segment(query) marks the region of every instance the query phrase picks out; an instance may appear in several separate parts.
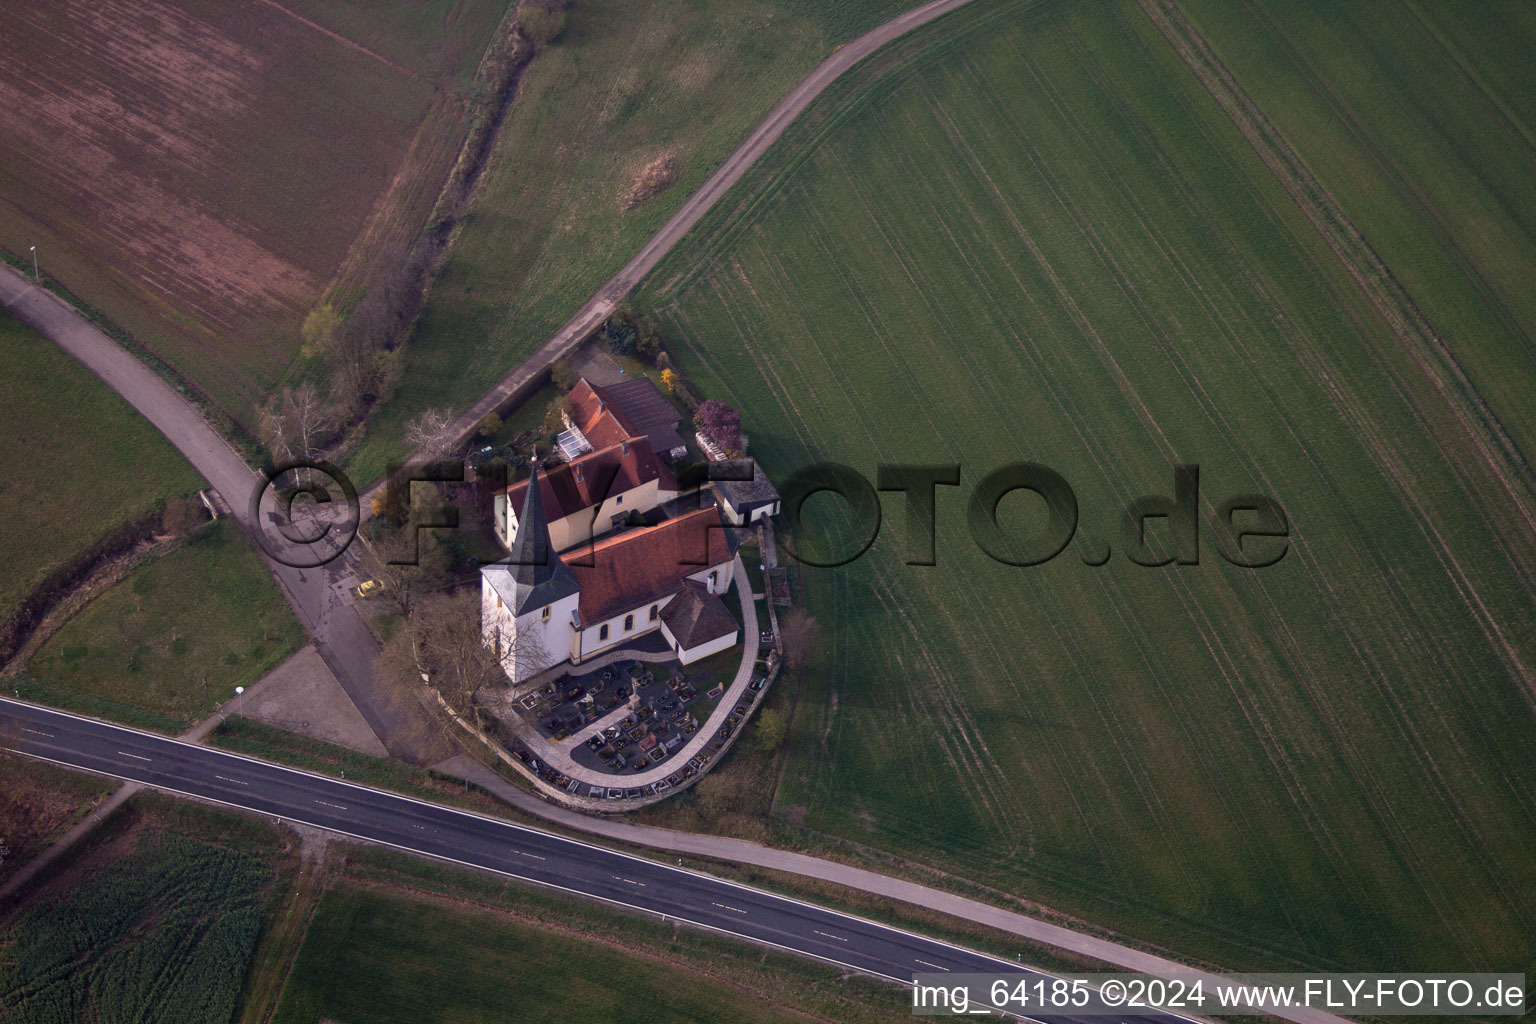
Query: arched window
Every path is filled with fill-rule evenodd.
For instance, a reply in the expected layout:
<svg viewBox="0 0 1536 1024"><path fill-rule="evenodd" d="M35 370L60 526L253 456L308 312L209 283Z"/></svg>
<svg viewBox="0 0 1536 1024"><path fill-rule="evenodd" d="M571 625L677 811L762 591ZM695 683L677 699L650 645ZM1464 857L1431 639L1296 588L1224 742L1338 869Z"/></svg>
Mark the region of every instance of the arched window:
<svg viewBox="0 0 1536 1024"><path fill-rule="evenodd" d="M709 588L712 592L718 587L718 571L716 570L709 573Z"/></svg>
<svg viewBox="0 0 1536 1024"><path fill-rule="evenodd" d="M657 604L653 604L649 610L649 621L656 621L658 617L658 610L659 606Z"/></svg>
<svg viewBox="0 0 1536 1024"><path fill-rule="evenodd" d="M551 614L551 606L545 606L542 611L542 620L547 622L550 618Z"/></svg>
<svg viewBox="0 0 1536 1024"><path fill-rule="evenodd" d="M633 629L634 619L633 614L627 614L624 620L624 629L626 632Z"/></svg>
<svg viewBox="0 0 1536 1024"><path fill-rule="evenodd" d="M609 627L607 624L603 624L599 630L599 641L607 641L609 634Z"/></svg>

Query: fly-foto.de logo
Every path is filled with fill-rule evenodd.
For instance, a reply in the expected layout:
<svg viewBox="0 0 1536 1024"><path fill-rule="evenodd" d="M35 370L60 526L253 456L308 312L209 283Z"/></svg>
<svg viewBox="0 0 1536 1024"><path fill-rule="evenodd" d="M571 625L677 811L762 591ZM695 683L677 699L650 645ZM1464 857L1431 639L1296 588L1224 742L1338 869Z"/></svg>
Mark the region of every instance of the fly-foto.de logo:
<svg viewBox="0 0 1536 1024"><path fill-rule="evenodd" d="M1081 533L1077 496L1064 476L1038 463L1016 462L988 471L965 495L941 496L944 490L962 487L959 464L879 464L874 483L848 465L825 461L799 469L782 481L778 522L783 552L806 566L822 568L845 566L868 552L880 533L883 519L882 491L905 505L904 561L911 566L937 566L939 537L952 544L961 534L958 512L963 508L963 531L982 553L1002 564L1020 567L1040 566L1060 556L1076 538L1076 556L1087 566L1105 566L1117 552L1138 566L1199 565L1204 533L1225 561L1241 568L1262 568L1279 563L1289 548L1290 523L1279 501L1259 493L1239 493L1202 507L1199 466L1191 464L1174 466L1171 493L1139 496L1119 511L1109 539ZM249 515L262 548L275 560L300 568L324 565L348 548L362 521L356 487L339 469L327 463L288 464L265 472L251 499ZM391 467L389 486L408 496L413 482L445 489L467 481L463 463L442 462L413 467ZM741 463L710 463L704 475L673 501L702 507L712 501L714 485L741 481ZM460 508L452 501L435 503L429 518L407 500L406 533L415 538L421 531L460 529ZM620 485L614 472L587 481L593 518L605 507L608 493ZM1034 507L1033 514L1000 514L1005 499L1022 494ZM501 473L478 478L494 492L508 489L504 466ZM464 524L486 511L483 503L474 503ZM569 552L561 557L580 565L581 552ZM756 462L745 461L748 472L762 473ZM805 514L814 497L820 515ZM742 529L722 522L712 529ZM416 564L412 556L391 563Z"/></svg>
<svg viewBox="0 0 1536 1024"><path fill-rule="evenodd" d="M1107 564L1117 548L1128 560L1140 566L1199 565L1202 522L1223 559L1236 567L1263 568L1281 561L1289 547L1289 524L1282 506L1269 495L1241 492L1215 504L1207 515L1201 516L1200 471L1196 464L1174 467L1172 495L1146 495L1129 502L1119 516L1113 541L1079 536L1079 507L1075 492L1063 476L1038 463L1018 462L991 470L975 484L964 504L965 531L979 550L1001 564L1023 567L1042 565L1062 554L1077 536L1079 559L1091 567ZM879 464L875 484L853 468L838 463L822 463L800 470L783 482L783 523L789 528L782 544L788 554L804 564L820 567L844 566L870 550L882 526L881 491L905 495L905 563L918 567L938 564L939 521L950 522L954 503L946 500L941 515L940 488L961 487L961 467L957 464ZM1021 491L1035 496L1044 507L1044 522L1008 526L998 512L1005 498ZM842 505L841 514L817 517L817 522L836 520L835 530L808 523L804 506L817 494Z"/></svg>

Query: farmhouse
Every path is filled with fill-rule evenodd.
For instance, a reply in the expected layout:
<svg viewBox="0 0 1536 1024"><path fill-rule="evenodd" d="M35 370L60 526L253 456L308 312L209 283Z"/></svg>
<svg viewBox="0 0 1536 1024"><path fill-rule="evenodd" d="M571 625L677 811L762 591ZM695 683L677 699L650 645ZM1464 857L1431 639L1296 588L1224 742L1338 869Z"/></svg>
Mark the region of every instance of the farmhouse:
<svg viewBox="0 0 1536 1024"><path fill-rule="evenodd" d="M569 392L571 410L567 417L567 426L582 436L595 448L611 445L626 437L642 436L648 440L653 451L666 462L673 463L687 455L686 443L678 431L679 414L650 378L638 377L616 385L604 386L593 385L583 377Z"/></svg>
<svg viewBox="0 0 1536 1024"><path fill-rule="evenodd" d="M493 648L514 686L563 663L577 664L658 630L683 664L737 643L740 628L720 598L731 585L735 543L717 506L699 508L652 525L629 528L561 553L556 549L544 512L547 479L536 464L527 485L520 489L521 509L512 528L511 558L482 568L482 627L485 644Z"/></svg>
<svg viewBox="0 0 1536 1024"><path fill-rule="evenodd" d="M677 487L671 470L655 456L648 438L625 435L613 444L574 459L538 477L542 506L553 551L564 551L606 534L637 515L645 515L677 497ZM494 522L499 539L511 548L520 516L532 478L516 483L494 499Z"/></svg>

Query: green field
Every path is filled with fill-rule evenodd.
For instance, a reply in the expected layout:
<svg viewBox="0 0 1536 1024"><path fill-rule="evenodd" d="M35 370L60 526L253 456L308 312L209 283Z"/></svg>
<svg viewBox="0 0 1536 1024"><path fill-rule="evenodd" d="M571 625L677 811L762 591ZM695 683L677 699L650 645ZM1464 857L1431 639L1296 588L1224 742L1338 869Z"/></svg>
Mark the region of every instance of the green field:
<svg viewBox="0 0 1536 1024"><path fill-rule="evenodd" d="M0 246L25 259L35 244L42 271L170 366L208 403L250 428L254 410L289 371L300 349L299 326L309 309L335 287L339 304L354 301L376 260L387 259L419 234L466 135L475 65L507 7L507 0L434 0L385 6L365 0L296 3L125 0L105 6L79 2L8 10L8 50L15 55L0 72Z"/></svg>
<svg viewBox="0 0 1536 1024"><path fill-rule="evenodd" d="M50 691L31 695L46 702L68 704L115 717L113 703L143 709L166 718L170 727L189 725L207 716L217 704L232 698L234 686L250 686L304 642L304 634L268 572L237 527L225 518L170 555L148 562L97 599L50 637L28 663L27 672Z"/></svg>
<svg viewBox="0 0 1536 1024"><path fill-rule="evenodd" d="M127 404L78 363L11 315L0 311L0 362L6 369L4 401L0 403L0 430L7 440L0 458L0 506L5 509L0 545L0 618L8 614L50 574L115 529L151 512L166 498L193 492L202 485L199 477L176 451Z"/></svg>
<svg viewBox="0 0 1536 1024"><path fill-rule="evenodd" d="M397 397L380 408L347 468L362 482L381 476L389 459L399 457L406 422L428 407L461 410L501 378L580 308L645 242L789 90L839 43L907 8L910 0L844 0L826 4L805 0L608 0L571 5L564 33L528 66L499 135L494 154L408 346ZM670 155L677 172L672 186L632 208L626 208L629 190L648 163Z"/></svg>
<svg viewBox="0 0 1536 1024"><path fill-rule="evenodd" d="M1536 288L1536 192L1530 188L1530 170L1536 158L1536 92L1530 89L1526 55L1536 34L1536 9L1510 0L1471 4L1314 2L1265 7L1198 0L1185 5L1196 27L1287 138L1305 153L1310 167L1400 279L1529 459L1536 450Z"/></svg>
<svg viewBox="0 0 1536 1024"><path fill-rule="evenodd" d="M1366 299L1340 258L1145 13L1132 3L1037 3L981 2L881 54L821 101L651 280L639 303L661 316L684 366L708 393L738 404L757 456L777 479L818 459L842 461L874 480L877 463L962 463L963 488L939 488L937 567L904 566L902 498L885 496L886 526L871 552L840 570L804 570L810 605L824 625L825 657L805 675L775 810L824 838L869 844L1232 969L1299 964L1381 970L1431 965L1529 970L1536 950L1536 768L1532 757L1536 608L1528 477L1513 477L1466 415L1467 396L1439 392L1419 356ZM1174 463L1198 463L1203 511L1245 491L1273 496L1290 517L1289 553L1267 570L1227 565L1202 523L1200 564L1146 569L1127 560L1118 514L1137 495L1172 494ZM1008 567L983 556L968 536L965 500L984 474L1021 459L1049 465L1074 487L1086 538L1043 567ZM1036 510L1017 496L999 506L1005 526L1027 533ZM1113 557L1098 569L1083 560L1107 542Z"/></svg>
<svg viewBox="0 0 1536 1024"><path fill-rule="evenodd" d="M688 934L682 943L648 922L607 941L578 929L529 918L522 907L513 903L514 913L339 884L323 894L273 1019L278 1024L310 1024L317 1020L367 1020L369 1024L586 1020L631 1024L728 1020L748 1022L823 1019L835 975L830 969L796 964L792 970L800 987L778 985L759 963L763 955L746 947L721 945L715 958L698 955L699 938ZM885 1019L874 1012L899 1013L900 992L865 996L864 1005L846 997L835 1002L839 1020ZM730 961L742 961L743 969L730 970ZM589 915L577 907L577 924Z"/></svg>
<svg viewBox="0 0 1536 1024"><path fill-rule="evenodd" d="M237 1006L250 958L262 926L263 901L273 871L258 856L177 835L140 836L121 856L65 880L0 924L0 1013L13 1024L93 1020L169 1024L231 1020Z"/></svg>

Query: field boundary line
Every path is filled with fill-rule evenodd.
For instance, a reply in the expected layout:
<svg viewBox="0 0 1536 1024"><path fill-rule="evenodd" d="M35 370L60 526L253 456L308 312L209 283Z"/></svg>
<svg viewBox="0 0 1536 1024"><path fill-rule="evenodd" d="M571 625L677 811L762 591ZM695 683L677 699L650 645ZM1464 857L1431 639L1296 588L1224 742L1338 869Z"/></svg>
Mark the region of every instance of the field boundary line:
<svg viewBox="0 0 1536 1024"><path fill-rule="evenodd" d="M1527 523L1536 531L1536 472L1487 404L1455 356L1397 278L1300 156L1243 88L1173 0L1137 0L1141 9L1237 128L1340 259L1379 314L1397 336L1419 355L1419 364L1476 441L1484 457Z"/></svg>

